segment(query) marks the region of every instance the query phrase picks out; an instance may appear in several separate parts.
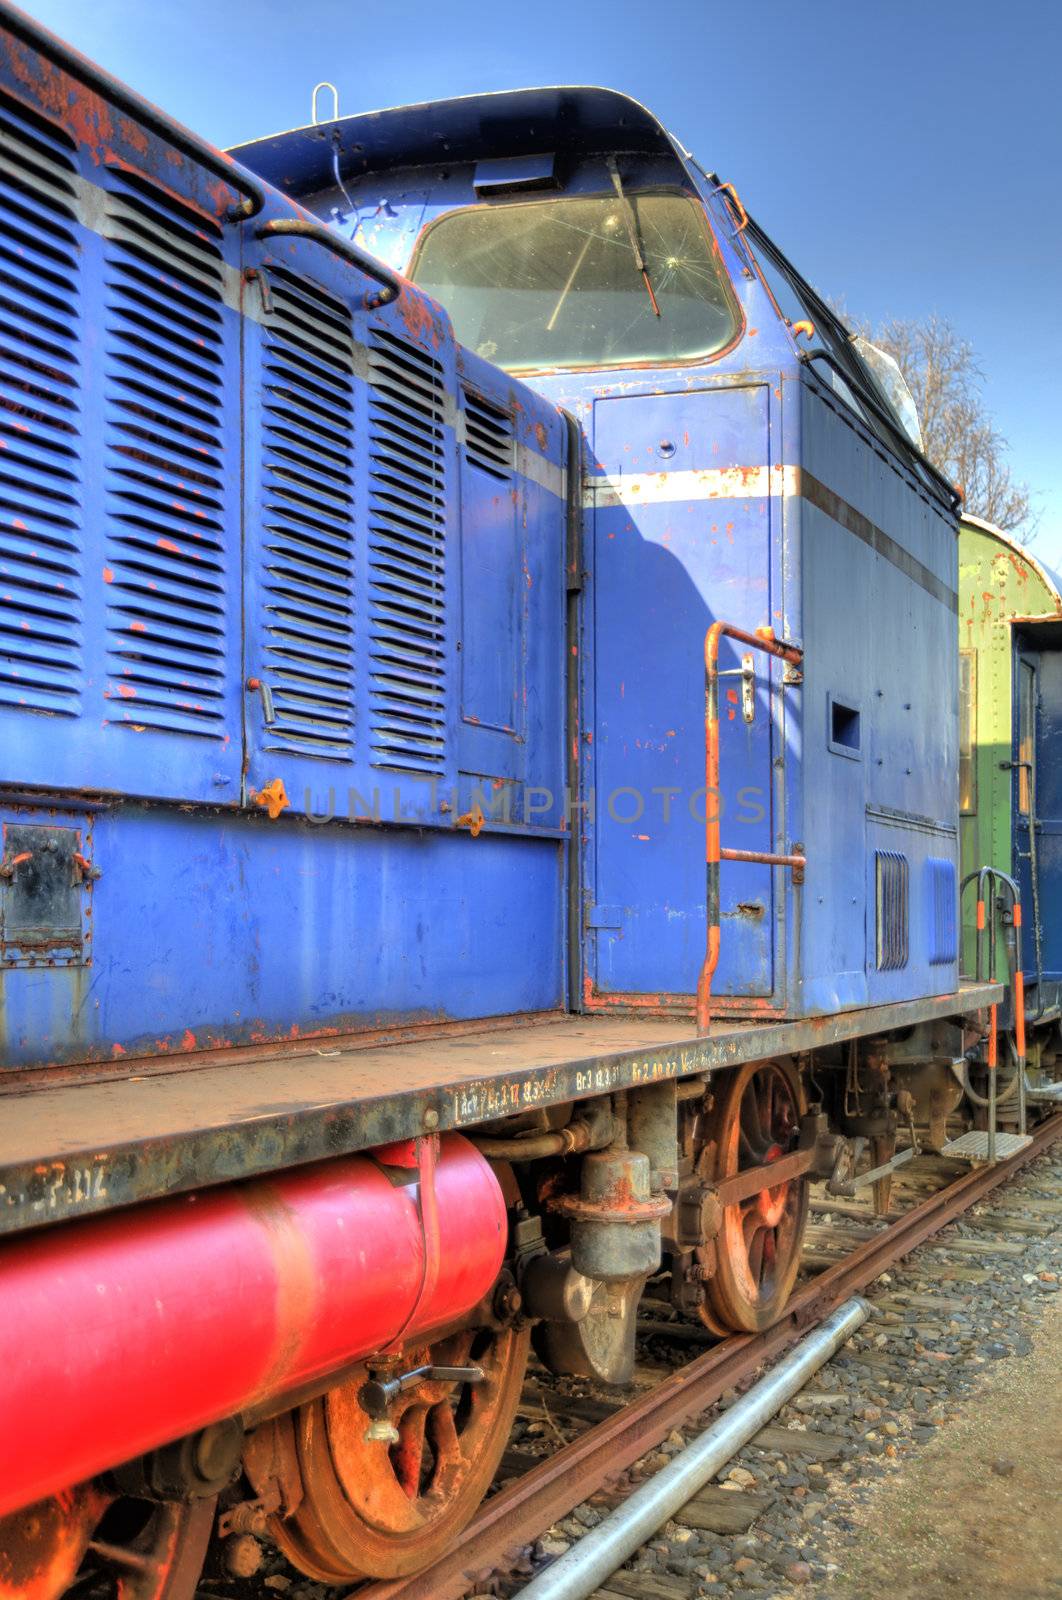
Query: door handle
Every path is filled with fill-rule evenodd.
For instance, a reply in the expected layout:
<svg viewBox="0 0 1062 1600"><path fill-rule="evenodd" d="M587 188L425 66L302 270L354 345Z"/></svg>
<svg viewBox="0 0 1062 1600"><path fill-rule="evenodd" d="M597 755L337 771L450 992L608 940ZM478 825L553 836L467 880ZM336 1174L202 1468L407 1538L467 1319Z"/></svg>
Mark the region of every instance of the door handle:
<svg viewBox="0 0 1062 1600"><path fill-rule="evenodd" d="M263 720L267 726L271 726L275 720L275 708L271 688L265 681L255 677L249 677L246 681L246 688L251 692L260 694L263 711Z"/></svg>

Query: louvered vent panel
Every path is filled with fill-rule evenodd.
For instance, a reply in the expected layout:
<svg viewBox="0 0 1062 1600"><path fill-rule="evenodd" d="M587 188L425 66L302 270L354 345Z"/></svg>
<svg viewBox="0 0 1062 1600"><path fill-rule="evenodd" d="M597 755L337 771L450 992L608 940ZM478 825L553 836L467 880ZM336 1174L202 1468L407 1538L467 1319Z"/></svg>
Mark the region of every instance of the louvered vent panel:
<svg viewBox="0 0 1062 1600"><path fill-rule="evenodd" d="M937 965L950 963L957 958L956 869L954 862L945 858L928 858L925 865L927 888L926 900L928 915L928 943L930 964Z"/></svg>
<svg viewBox="0 0 1062 1600"><path fill-rule="evenodd" d="M514 439L512 418L509 413L487 401L467 387L464 392L465 428L465 447L468 460L495 478L508 479L512 472Z"/></svg>
<svg viewBox="0 0 1062 1600"><path fill-rule="evenodd" d="M909 866L907 858L901 853L890 851L876 851L876 960L878 970L900 970L907 965L909 953Z"/></svg>
<svg viewBox="0 0 1062 1600"><path fill-rule="evenodd" d="M348 308L317 287L275 266L268 269L270 312L265 346L263 412L263 535L266 604L264 668L273 690L276 722L265 732L266 748L332 757L350 753L353 737L354 654L353 395L352 326Z"/></svg>
<svg viewBox="0 0 1062 1600"><path fill-rule="evenodd" d="M112 721L159 730L218 737L222 736L225 651L224 543L226 522L224 410L235 402L235 391L226 382L223 328L223 269L219 228L132 174L119 176L120 189L108 195L105 289L107 443L106 460L109 695Z"/></svg>
<svg viewBox="0 0 1062 1600"><path fill-rule="evenodd" d="M372 764L414 772L439 772L444 766L446 697L444 384L441 365L426 353L384 330L376 330L370 355L370 628Z"/></svg>
<svg viewBox="0 0 1062 1600"><path fill-rule="evenodd" d="M0 704L44 713L77 714L82 683L82 589L81 526L82 374L78 355L81 321L74 149L62 134L0 97Z"/></svg>

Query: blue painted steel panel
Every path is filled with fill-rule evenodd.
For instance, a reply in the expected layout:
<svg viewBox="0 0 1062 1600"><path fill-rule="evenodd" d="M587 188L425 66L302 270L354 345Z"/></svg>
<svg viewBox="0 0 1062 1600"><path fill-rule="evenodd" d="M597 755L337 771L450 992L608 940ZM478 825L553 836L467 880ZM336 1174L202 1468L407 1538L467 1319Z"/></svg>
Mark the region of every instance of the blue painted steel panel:
<svg viewBox="0 0 1062 1600"><path fill-rule="evenodd" d="M833 515L821 496L799 498L805 639L803 765L806 800L804 829L808 860L802 916L803 1006L815 1012L936 993L957 980L956 951L944 962L930 960L926 858L957 862L957 666L954 610L927 582L954 593L958 561L954 525L934 501L867 444L865 431L840 400L802 383L802 467L840 503ZM900 970L879 969L876 961L876 850L897 851L910 861L909 958ZM857 710L859 751L835 747L832 702ZM928 570L919 582L899 563L910 553ZM887 533L895 546L890 557L870 542L876 529Z"/></svg>
<svg viewBox="0 0 1062 1600"><path fill-rule="evenodd" d="M461 348L458 363L461 394L460 597L462 622L457 743L459 801L462 811L477 805L485 814L523 819L545 829L561 827L564 809L564 707L565 545L564 496L567 480L567 441L564 421L551 405L529 401L527 389Z"/></svg>
<svg viewBox="0 0 1062 1600"><path fill-rule="evenodd" d="M7 969L0 980L0 1061L12 1066L157 1053L417 1022L553 1009L563 1006L563 852L559 843L484 833L475 842L454 831L362 828L239 815L219 820L209 814L117 806L91 817L92 858L103 874L92 889L92 940L87 960L65 969ZM89 817L0 807L0 823L39 821L89 825Z"/></svg>

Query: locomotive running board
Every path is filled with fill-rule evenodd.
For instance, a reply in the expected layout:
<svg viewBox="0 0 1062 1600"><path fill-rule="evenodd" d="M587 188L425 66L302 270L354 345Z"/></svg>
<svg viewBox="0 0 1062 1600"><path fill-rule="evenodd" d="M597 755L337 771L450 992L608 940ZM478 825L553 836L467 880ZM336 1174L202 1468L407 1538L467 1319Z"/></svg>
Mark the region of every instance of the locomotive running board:
<svg viewBox="0 0 1062 1600"><path fill-rule="evenodd" d="M1010 1157L1027 1148L1032 1142L1032 1135L1008 1133L997 1131L995 1135L995 1150L993 1156L989 1150L989 1135L987 1131L973 1130L943 1145L940 1150L939 1155L955 1160L966 1161L972 1164L997 1163Z"/></svg>
<svg viewBox="0 0 1062 1600"><path fill-rule="evenodd" d="M1026 1100L1044 1104L1062 1103L1062 1080L1048 1084L1036 1085L1026 1084Z"/></svg>
<svg viewBox="0 0 1062 1600"><path fill-rule="evenodd" d="M696 1036L690 1018L554 1015L533 1023L514 1017L390 1045L335 1037L294 1042L282 1052L247 1048L189 1054L178 1063L125 1060L122 1078L46 1081L0 1098L0 1235L359 1151L429 1132L466 1128L503 1116L692 1075L707 1075L742 1063L810 1052L848 1040L981 1011L1002 998L1001 984L962 982L956 992L792 1021L717 1025L709 1036Z"/></svg>

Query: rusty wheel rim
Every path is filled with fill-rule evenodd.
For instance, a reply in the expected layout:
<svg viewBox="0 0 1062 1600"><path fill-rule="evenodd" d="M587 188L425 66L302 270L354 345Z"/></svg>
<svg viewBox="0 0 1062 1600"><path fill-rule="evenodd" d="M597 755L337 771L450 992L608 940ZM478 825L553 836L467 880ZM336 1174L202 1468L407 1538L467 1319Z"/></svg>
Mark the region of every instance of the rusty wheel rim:
<svg viewBox="0 0 1062 1600"><path fill-rule="evenodd" d="M725 1207L716 1241L716 1268L707 1284L706 1323L727 1330L758 1332L770 1326L781 1315L797 1274L808 1205L808 1182L804 1177L763 1189L742 1202ZM708 1122L705 1154L708 1176L718 1182L760 1165L766 1167L797 1148L805 1102L798 1074L784 1063L762 1062L742 1065L719 1091Z"/></svg>
<svg viewBox="0 0 1062 1600"><path fill-rule="evenodd" d="M399 1436L396 1444L366 1438L370 1421L357 1400L368 1369L359 1369L349 1381L258 1432L245 1460L253 1481L257 1460L278 1462L295 1469L303 1498L291 1516L271 1519L270 1533L286 1557L309 1577L328 1583L401 1576L428 1564L444 1551L473 1515L490 1484L507 1441L521 1391L529 1347L529 1330L466 1330L431 1346L405 1350L402 1365L479 1366L486 1376L480 1384L426 1382L400 1396L391 1415Z"/></svg>
<svg viewBox="0 0 1062 1600"><path fill-rule="evenodd" d="M214 1500L159 1504L115 1496L87 1483L0 1520L0 1600L58 1600L72 1591L82 1600L193 1600L213 1525Z"/></svg>

